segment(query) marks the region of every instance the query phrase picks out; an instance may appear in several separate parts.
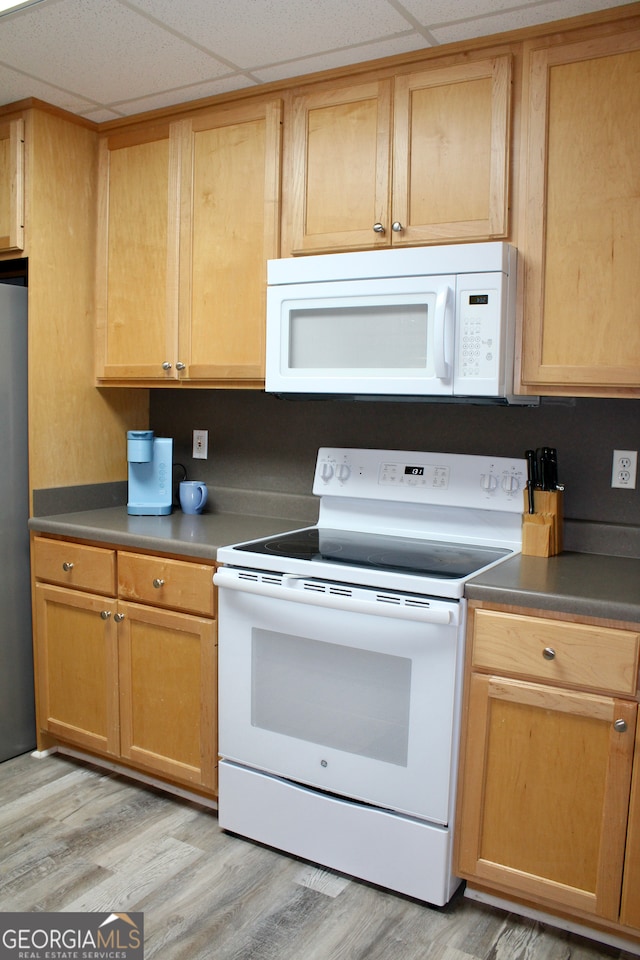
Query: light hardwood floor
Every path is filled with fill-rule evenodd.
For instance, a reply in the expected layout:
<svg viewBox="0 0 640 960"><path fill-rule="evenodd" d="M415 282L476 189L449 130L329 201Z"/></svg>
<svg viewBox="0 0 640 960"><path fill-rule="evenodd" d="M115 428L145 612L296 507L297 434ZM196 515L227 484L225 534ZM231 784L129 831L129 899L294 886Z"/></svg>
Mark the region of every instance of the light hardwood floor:
<svg viewBox="0 0 640 960"><path fill-rule="evenodd" d="M58 755L39 760L26 755L0 764L0 911L144 911L146 960L407 960L594 960L632 955L465 899L459 892L445 908L434 908L334 873L220 831L214 813L188 801L179 800L97 768Z"/></svg>

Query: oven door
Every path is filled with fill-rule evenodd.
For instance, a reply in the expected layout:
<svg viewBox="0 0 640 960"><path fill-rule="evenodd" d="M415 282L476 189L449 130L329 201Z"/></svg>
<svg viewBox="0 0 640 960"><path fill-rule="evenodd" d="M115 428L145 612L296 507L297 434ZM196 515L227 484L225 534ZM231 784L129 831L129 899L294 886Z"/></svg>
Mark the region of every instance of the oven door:
<svg viewBox="0 0 640 960"><path fill-rule="evenodd" d="M464 604L296 577L222 567L214 577L219 589L219 749L222 758L335 794L447 825L451 812L451 784L457 737L457 710L463 634Z"/></svg>

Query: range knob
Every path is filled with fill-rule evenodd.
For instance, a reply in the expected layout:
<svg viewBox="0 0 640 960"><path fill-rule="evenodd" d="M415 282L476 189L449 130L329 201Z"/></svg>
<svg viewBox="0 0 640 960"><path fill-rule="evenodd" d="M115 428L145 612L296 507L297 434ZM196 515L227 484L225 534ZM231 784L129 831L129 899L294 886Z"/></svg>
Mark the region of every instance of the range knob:
<svg viewBox="0 0 640 960"><path fill-rule="evenodd" d="M520 487L520 482L518 477L512 474L508 474L503 477L502 482L502 488L505 492L510 493L514 493L518 491Z"/></svg>
<svg viewBox="0 0 640 960"><path fill-rule="evenodd" d="M490 492L496 489L498 485L498 481L496 477L492 474L483 474L481 478L481 488L486 491Z"/></svg>
<svg viewBox="0 0 640 960"><path fill-rule="evenodd" d="M330 481L334 474L334 467L330 462L326 461L321 464L320 475L321 479L326 483Z"/></svg>
<svg viewBox="0 0 640 960"><path fill-rule="evenodd" d="M340 483L344 483L349 479L351 472L350 466L346 463L341 463L336 466L335 473L336 477Z"/></svg>

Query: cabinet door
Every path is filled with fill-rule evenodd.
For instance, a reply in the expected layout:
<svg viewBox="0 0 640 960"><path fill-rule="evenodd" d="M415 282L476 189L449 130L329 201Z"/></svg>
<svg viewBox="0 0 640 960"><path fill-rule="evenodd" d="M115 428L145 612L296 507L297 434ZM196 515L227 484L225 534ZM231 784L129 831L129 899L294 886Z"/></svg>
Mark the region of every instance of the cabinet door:
<svg viewBox="0 0 640 960"><path fill-rule="evenodd" d="M467 735L458 824L458 869L461 875L543 904L573 908L615 921L618 916L637 705L633 702L473 673L471 678ZM613 725L616 720L625 720L626 730L620 733Z"/></svg>
<svg viewBox="0 0 640 960"><path fill-rule="evenodd" d="M389 216L389 181L391 105L391 80L339 88L328 86L297 97L293 106L292 150L293 154L292 199L292 253L299 253L370 248L389 245L391 232Z"/></svg>
<svg viewBox="0 0 640 960"><path fill-rule="evenodd" d="M37 583L35 587L35 637L38 719L39 728L62 740L99 753L117 755L119 751L118 716L118 664L117 629L113 619L117 601L75 590Z"/></svg>
<svg viewBox="0 0 640 960"><path fill-rule="evenodd" d="M620 921L625 925L640 930L640 718L639 716L636 737L634 767L628 826Z"/></svg>
<svg viewBox="0 0 640 960"><path fill-rule="evenodd" d="M24 122L21 118L0 123L0 251L22 250L24 246Z"/></svg>
<svg viewBox="0 0 640 960"><path fill-rule="evenodd" d="M99 196L97 286L97 378L111 380L149 379L162 381L176 379L177 341L177 160L169 139L169 124L142 131L116 134L102 140L99 149Z"/></svg>
<svg viewBox="0 0 640 960"><path fill-rule="evenodd" d="M511 56L505 56L397 77L395 81L392 211L392 241L394 245L506 237L508 228L508 174L511 86Z"/></svg>
<svg viewBox="0 0 640 960"><path fill-rule="evenodd" d="M219 110L180 123L182 187L180 258L180 338L178 356L184 378L220 381L256 381L263 386L266 300L266 260L279 255L281 105L280 101Z"/></svg>
<svg viewBox="0 0 640 960"><path fill-rule="evenodd" d="M215 790L217 779L217 711L216 696L217 682L216 627L215 621L120 601L119 616L124 615L119 625L121 755L143 769L152 770L170 779Z"/></svg>
<svg viewBox="0 0 640 960"><path fill-rule="evenodd" d="M640 234L640 124L629 119L640 115L640 30L629 33L530 52L528 84L528 134L524 194L526 198L525 303L523 382L532 386L568 388L574 395L616 395L640 386L640 351L638 241Z"/></svg>

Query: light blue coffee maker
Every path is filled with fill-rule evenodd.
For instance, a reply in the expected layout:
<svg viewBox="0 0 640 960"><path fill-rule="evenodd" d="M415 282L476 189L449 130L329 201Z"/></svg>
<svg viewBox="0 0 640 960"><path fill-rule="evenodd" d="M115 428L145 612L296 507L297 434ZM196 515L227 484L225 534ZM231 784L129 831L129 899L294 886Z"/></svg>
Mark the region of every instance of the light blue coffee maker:
<svg viewBox="0 0 640 960"><path fill-rule="evenodd" d="M169 438L155 438L152 430L127 431L128 489L127 513L131 515L163 515L170 514L172 510L172 468L173 440Z"/></svg>

